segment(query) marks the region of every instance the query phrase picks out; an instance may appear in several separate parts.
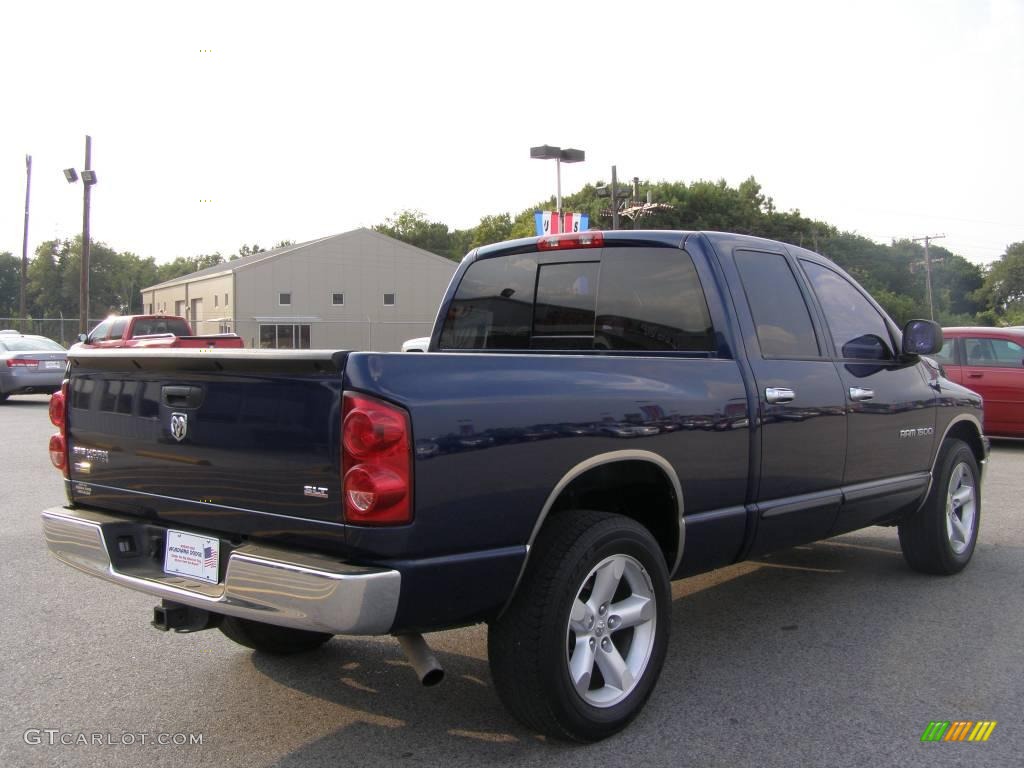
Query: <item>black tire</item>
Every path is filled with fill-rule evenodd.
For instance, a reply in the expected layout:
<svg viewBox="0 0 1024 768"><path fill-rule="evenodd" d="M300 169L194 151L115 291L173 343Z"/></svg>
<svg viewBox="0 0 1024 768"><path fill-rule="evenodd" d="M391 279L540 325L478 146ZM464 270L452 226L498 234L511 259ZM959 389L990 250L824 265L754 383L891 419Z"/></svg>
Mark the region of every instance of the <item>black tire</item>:
<svg viewBox="0 0 1024 768"><path fill-rule="evenodd" d="M224 635L240 645L259 651L276 655L288 655L310 651L318 648L331 639L334 635L279 626L225 615L218 627Z"/></svg>
<svg viewBox="0 0 1024 768"><path fill-rule="evenodd" d="M8 399L9 395L5 393L0 393L0 404L4 403Z"/></svg>
<svg viewBox="0 0 1024 768"><path fill-rule="evenodd" d="M917 512L902 521L898 526L900 544L906 562L912 569L928 574L949 575L961 571L970 560L977 542L981 515L981 493L980 474L975 456L969 446L960 440L950 439L943 444L936 464L931 488L924 504Z"/></svg>
<svg viewBox="0 0 1024 768"><path fill-rule="evenodd" d="M670 632L670 585L664 555L650 533L636 521L617 515L587 511L562 513L546 523L535 543L522 583L505 613L489 625L488 648L491 673L498 695L508 710L528 728L556 738L585 742L601 740L621 730L640 712L653 690L665 658ZM645 605L627 617L625 597ZM616 687L604 678L606 668L612 683L617 675L622 686ZM575 663L579 688L571 680Z"/></svg>

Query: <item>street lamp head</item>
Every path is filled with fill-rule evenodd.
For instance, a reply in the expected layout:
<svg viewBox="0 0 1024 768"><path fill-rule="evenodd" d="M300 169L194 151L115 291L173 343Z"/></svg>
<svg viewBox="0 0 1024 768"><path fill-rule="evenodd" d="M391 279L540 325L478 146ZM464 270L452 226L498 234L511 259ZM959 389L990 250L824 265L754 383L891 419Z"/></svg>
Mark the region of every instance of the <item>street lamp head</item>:
<svg viewBox="0 0 1024 768"><path fill-rule="evenodd" d="M97 184L97 177L95 171L88 169L86 169L81 172L81 177L84 184L91 186Z"/></svg>
<svg viewBox="0 0 1024 768"><path fill-rule="evenodd" d="M560 161L566 163L570 163L581 162L585 160L585 153L583 150L573 149L563 149L560 154Z"/></svg>
<svg viewBox="0 0 1024 768"><path fill-rule="evenodd" d="M68 183L75 183L78 179L78 174L74 168L68 168L63 170L64 175Z"/></svg>
<svg viewBox="0 0 1024 768"><path fill-rule="evenodd" d="M560 159L562 151L560 147L545 145L536 147L531 147L530 152L531 159Z"/></svg>

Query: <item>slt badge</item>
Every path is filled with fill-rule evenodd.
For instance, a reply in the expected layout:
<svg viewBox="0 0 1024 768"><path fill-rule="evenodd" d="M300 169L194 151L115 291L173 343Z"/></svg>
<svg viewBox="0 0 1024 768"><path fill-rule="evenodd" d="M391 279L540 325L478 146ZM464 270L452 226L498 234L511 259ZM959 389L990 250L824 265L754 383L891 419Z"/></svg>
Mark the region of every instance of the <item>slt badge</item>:
<svg viewBox="0 0 1024 768"><path fill-rule="evenodd" d="M176 441L181 442L186 436L188 427L187 414L181 413L172 413L170 423L170 432Z"/></svg>

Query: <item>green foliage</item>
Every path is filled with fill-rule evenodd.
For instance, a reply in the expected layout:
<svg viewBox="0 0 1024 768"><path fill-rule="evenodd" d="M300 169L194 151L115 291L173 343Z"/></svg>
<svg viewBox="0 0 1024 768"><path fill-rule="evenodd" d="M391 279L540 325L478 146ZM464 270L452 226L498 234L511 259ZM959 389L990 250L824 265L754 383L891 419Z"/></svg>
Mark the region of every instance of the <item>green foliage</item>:
<svg viewBox="0 0 1024 768"><path fill-rule="evenodd" d="M243 244L238 251L238 257L244 257L256 254L267 250L256 244L250 245Z"/></svg>
<svg viewBox="0 0 1024 768"><path fill-rule="evenodd" d="M734 188L723 180L713 181L640 183L637 199L629 198L624 207L638 211L650 191L653 202L669 206L632 218L621 216L620 229L722 230L767 237L811 249L831 258L864 285L899 324L915 317L928 317L923 246L905 239L885 245L804 216L797 210L780 212L752 176ZM1024 244L1015 243L986 271L941 247L931 247L933 296L936 320L944 324L1024 324ZM179 258L157 266L153 258L115 251L103 243L93 242L91 253L91 315L95 318L109 311L137 313L140 289L226 262L219 252ZM507 212L483 216L475 227L454 231L442 222L430 221L422 211L400 210L373 229L444 257L459 261L469 251L488 244L535 234L534 211L555 208L553 196L515 214ZM33 317L78 316L81 239L42 242L29 264L27 294L28 314ZM610 199L598 196L598 185L588 185L563 199L563 210L589 214L593 229L611 229ZM15 317L19 304L20 259L4 252L0 257L0 316ZM243 244L230 260L265 251L259 244ZM294 244L289 240L280 240L273 248Z"/></svg>
<svg viewBox="0 0 1024 768"><path fill-rule="evenodd" d="M27 296L28 314L33 317L76 317L79 312L79 297L81 274L81 238L77 237L73 240L52 240L41 243L28 267ZM94 318L113 312L126 313L139 310L139 290L158 281L159 269L152 257L141 257L130 252L118 253L102 242L93 242L90 251L90 316Z"/></svg>
<svg viewBox="0 0 1024 768"><path fill-rule="evenodd" d="M392 217L386 218L384 223L372 228L377 231L441 256L452 258L461 258L461 254L455 257L452 253L452 242L451 233L447 225L439 222L430 222L423 212L414 210L399 211Z"/></svg>
<svg viewBox="0 0 1024 768"><path fill-rule="evenodd" d="M16 317L20 309L20 295L21 259L14 256L9 252L2 252L0 256L0 317Z"/></svg>
<svg viewBox="0 0 1024 768"><path fill-rule="evenodd" d="M210 254L203 254L191 257L177 257L171 262L163 264L158 267L156 283L166 282L203 269L225 263L224 257L218 252ZM141 288L153 283L144 283Z"/></svg>
<svg viewBox="0 0 1024 768"><path fill-rule="evenodd" d="M992 264L985 277L982 285L977 292L977 298L986 304L990 311L992 319L999 324L1012 325L1024 324L1024 242L1017 242L1008 246L1003 255Z"/></svg>
<svg viewBox="0 0 1024 768"><path fill-rule="evenodd" d="M841 232L830 224L805 217L797 210L780 212L752 176L734 188L724 180L713 181L640 183L637 198L629 198L622 206L627 210L640 208L650 191L653 202L668 205L635 218L620 215L620 229L665 229L729 231L765 237L804 247L832 258L865 286L900 325L912 318L929 316L922 245L906 240L883 245L852 232ZM931 247L933 298L936 319L946 324L1005 320L1016 310L1024 318L1024 255L996 271L986 281L980 267L940 247ZM554 197L517 213L484 216L475 228L451 231L440 222L429 222L420 211L401 212L374 229L457 260L470 249L493 242L535 235L534 211L555 209ZM563 198L563 210L589 214L593 229L611 229L610 199L597 196L602 181ZM998 297L1004 302L1001 316L990 311L990 297ZM1012 246L1024 252L1024 243ZM621 191L631 187L623 183Z"/></svg>
<svg viewBox="0 0 1024 768"><path fill-rule="evenodd" d="M512 230L512 222L510 214L505 213L497 215L482 217L479 224L473 229L468 250L482 246L510 239Z"/></svg>

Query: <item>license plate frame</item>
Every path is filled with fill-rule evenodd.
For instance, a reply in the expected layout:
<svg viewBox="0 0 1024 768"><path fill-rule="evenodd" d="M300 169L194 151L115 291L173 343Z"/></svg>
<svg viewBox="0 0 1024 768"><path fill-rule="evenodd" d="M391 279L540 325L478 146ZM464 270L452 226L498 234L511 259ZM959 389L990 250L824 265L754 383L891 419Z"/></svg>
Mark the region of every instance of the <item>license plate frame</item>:
<svg viewBox="0 0 1024 768"><path fill-rule="evenodd" d="M165 574L194 579L211 584L219 584L220 539L213 537L209 537L182 531L168 530L165 542L163 570Z"/></svg>

